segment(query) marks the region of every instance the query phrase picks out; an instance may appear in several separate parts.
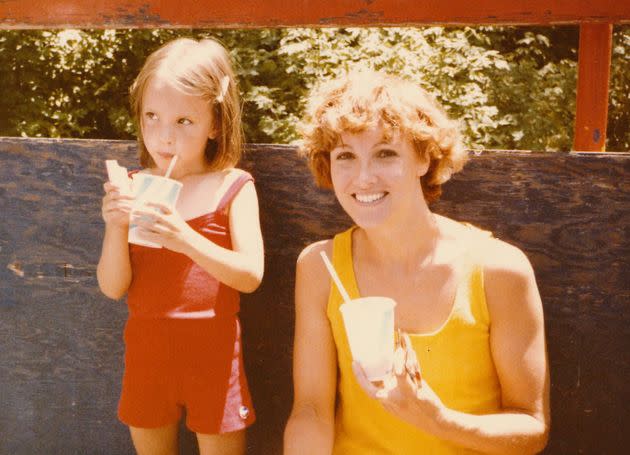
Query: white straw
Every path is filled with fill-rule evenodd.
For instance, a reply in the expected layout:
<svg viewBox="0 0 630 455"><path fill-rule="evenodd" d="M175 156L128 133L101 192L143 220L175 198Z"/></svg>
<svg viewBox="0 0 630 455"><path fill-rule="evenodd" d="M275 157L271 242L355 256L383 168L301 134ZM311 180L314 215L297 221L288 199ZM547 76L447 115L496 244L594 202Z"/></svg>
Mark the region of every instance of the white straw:
<svg viewBox="0 0 630 455"><path fill-rule="evenodd" d="M320 252L320 253L327 269L336 285L345 303L351 300L347 292L343 286L338 275L329 259L324 251Z"/></svg>
<svg viewBox="0 0 630 455"><path fill-rule="evenodd" d="M173 169L178 157L177 155L174 155L170 163L164 176L165 178L169 178L170 175Z"/></svg>

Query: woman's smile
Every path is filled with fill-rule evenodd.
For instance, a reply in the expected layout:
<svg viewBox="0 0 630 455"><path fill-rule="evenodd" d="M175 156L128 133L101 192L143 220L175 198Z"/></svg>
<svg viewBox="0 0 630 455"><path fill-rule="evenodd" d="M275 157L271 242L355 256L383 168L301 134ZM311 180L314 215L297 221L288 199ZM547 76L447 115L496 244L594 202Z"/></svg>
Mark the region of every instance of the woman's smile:
<svg viewBox="0 0 630 455"><path fill-rule="evenodd" d="M361 194L357 193L354 193L353 196L359 203L369 205L373 205L377 203L382 201L389 193L385 192L377 192L375 193L365 193Z"/></svg>

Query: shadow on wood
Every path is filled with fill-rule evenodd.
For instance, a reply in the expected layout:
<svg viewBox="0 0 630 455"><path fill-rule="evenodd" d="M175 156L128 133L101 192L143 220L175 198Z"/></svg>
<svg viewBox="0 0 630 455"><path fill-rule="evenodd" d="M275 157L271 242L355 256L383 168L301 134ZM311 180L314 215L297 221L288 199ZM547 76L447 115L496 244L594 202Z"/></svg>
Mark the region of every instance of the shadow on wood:
<svg viewBox="0 0 630 455"><path fill-rule="evenodd" d="M105 172L103 160L111 157L132 168L135 162L135 144L129 142L0 138L0 294L0 370L2 410L0 414L0 453L27 454L39 453L124 454L132 451L127 431L115 418L122 368L122 328L126 315L125 303L109 301L98 293L95 275L103 227L99 211ZM618 453L630 445L630 433L625 430L630 414L626 403L630 400L630 279L630 154L569 154L486 152L473 157L467 168L445 187L445 194L434 210L461 220L467 220L526 250L534 265L545 307L552 378L552 434L546 453ZM249 434L249 454L280 454L282 433L291 406L291 352L292 348L294 263L299 251L310 242L327 237L351 224L328 192L316 189L306 168L292 147L252 145L242 166L252 172L257 180L266 250L266 270L263 284L257 292L243 297L241 314L244 328L246 366L259 418ZM195 453L193 438L188 434L181 443L184 453Z"/></svg>

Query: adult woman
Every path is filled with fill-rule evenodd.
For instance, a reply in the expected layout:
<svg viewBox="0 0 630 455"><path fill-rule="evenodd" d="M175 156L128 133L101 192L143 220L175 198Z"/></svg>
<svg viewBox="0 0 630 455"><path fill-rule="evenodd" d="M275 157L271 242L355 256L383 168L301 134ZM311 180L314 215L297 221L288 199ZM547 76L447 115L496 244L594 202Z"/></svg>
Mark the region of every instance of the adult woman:
<svg viewBox="0 0 630 455"><path fill-rule="evenodd" d="M312 96L309 116L304 128L304 150L319 185L332 187L338 200L357 226L333 238L308 246L298 258L296 280L296 327L294 353L294 407L285 432L286 454L330 453L341 454L388 453L535 453L545 448L549 419L548 376L542 307L530 262L519 249L492 237L490 233L430 212L429 204L439 197L441 184L462 167L466 158L455 125L420 87L394 77L372 72L352 73L325 86ZM323 250L332 260L352 298L373 295L392 297L397 303L395 310L396 327L408 333L422 370L422 380L417 386L403 376L397 376L397 386L387 394L379 394L352 361L338 308L342 301L319 256Z"/></svg>

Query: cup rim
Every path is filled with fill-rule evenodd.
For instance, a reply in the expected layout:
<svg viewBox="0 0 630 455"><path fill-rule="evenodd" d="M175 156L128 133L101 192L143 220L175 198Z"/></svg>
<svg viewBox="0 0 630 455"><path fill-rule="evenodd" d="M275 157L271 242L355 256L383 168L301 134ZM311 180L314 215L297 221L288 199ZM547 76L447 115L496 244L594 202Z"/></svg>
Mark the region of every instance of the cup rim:
<svg viewBox="0 0 630 455"><path fill-rule="evenodd" d="M352 299L348 302L344 302L340 305L339 309L343 312L348 309L353 308L359 305L363 306L377 304L385 304L390 308L394 308L396 305L396 301L390 297L378 296L368 296L366 297L360 297L356 299ZM367 301L374 301L372 302L365 302Z"/></svg>

